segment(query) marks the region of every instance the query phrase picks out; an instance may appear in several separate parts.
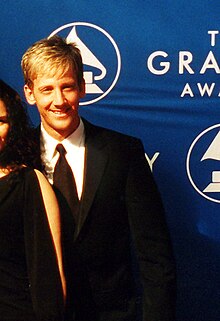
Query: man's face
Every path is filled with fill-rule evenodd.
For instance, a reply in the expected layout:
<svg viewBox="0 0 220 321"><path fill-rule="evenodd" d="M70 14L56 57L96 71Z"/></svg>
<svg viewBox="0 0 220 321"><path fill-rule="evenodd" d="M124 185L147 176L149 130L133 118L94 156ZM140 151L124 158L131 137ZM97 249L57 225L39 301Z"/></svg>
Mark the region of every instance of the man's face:
<svg viewBox="0 0 220 321"><path fill-rule="evenodd" d="M26 98L29 104L36 104L45 130L53 137L58 140L61 141L72 133L78 126L79 122L78 107L80 98L83 98L85 94L85 87L84 82L79 89L76 75L71 68L66 73L57 73L53 76L49 75L41 75L34 79L32 89L25 85L24 89Z"/></svg>

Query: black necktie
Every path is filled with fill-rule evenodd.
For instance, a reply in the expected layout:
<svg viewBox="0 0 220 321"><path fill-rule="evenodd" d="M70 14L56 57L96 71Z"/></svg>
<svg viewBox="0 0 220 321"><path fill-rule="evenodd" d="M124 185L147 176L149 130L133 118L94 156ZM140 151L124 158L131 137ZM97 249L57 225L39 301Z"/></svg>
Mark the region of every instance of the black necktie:
<svg viewBox="0 0 220 321"><path fill-rule="evenodd" d="M54 169L53 180L53 187L57 197L59 203L61 215L62 231L62 243L63 259L65 271L67 282L67 295L66 310L67 315L72 314L72 262L74 261L73 256L74 238L75 228L77 224L77 216L79 208L79 201L74 176L65 156L66 152L65 148L62 144L58 144L56 148L60 155Z"/></svg>
<svg viewBox="0 0 220 321"><path fill-rule="evenodd" d="M60 155L54 170L53 181L54 188L60 204L62 210L67 210L68 206L71 211L73 216L76 218L79 206L79 202L76 185L73 173L65 157L66 151L63 145L62 144L58 144L56 148Z"/></svg>

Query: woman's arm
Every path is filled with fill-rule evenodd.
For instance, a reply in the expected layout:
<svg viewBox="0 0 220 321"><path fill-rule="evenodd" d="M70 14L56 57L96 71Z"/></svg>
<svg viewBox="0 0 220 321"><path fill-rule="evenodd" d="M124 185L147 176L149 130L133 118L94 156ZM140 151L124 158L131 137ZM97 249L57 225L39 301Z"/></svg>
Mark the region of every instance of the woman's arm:
<svg viewBox="0 0 220 321"><path fill-rule="evenodd" d="M66 284L64 272L63 267L62 259L61 238L61 228L60 213L58 203L54 192L52 188L47 180L41 172L37 170L35 170L36 175L37 175L41 190L44 203L48 220L50 229L54 244L57 257L58 265L62 284L64 299L65 301L66 295Z"/></svg>

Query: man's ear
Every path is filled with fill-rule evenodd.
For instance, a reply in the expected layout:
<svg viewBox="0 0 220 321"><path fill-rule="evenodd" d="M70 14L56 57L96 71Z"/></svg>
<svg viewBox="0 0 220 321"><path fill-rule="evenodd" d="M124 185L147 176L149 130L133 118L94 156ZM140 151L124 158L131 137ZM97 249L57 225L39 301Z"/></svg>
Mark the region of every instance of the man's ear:
<svg viewBox="0 0 220 321"><path fill-rule="evenodd" d="M33 92L33 90L26 84L24 87L24 93L27 101L30 105L34 105L36 102Z"/></svg>
<svg viewBox="0 0 220 321"><path fill-rule="evenodd" d="M80 85L80 89L79 87L80 93L80 98L83 98L85 95L86 94L85 89L85 80L83 79Z"/></svg>

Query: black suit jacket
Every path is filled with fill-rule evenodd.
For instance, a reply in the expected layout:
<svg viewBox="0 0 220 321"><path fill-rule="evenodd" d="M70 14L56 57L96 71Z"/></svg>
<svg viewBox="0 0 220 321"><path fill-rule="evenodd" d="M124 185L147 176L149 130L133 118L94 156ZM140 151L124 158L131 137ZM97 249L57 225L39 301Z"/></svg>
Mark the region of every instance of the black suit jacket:
<svg viewBox="0 0 220 321"><path fill-rule="evenodd" d="M170 321L175 319L175 268L170 240L161 199L144 155L144 149L140 140L93 125L84 119L86 143L85 171L83 192L78 219L74 233L74 239L67 233L65 242L69 248L69 276L72 280L77 307L76 317L77 321L87 320L112 321ZM137 309L140 291L142 295L143 316L139 320ZM141 288L137 284L140 271ZM77 253L77 258L72 256L72 252ZM70 221L64 229L70 228ZM72 271L78 265L75 275Z"/></svg>

